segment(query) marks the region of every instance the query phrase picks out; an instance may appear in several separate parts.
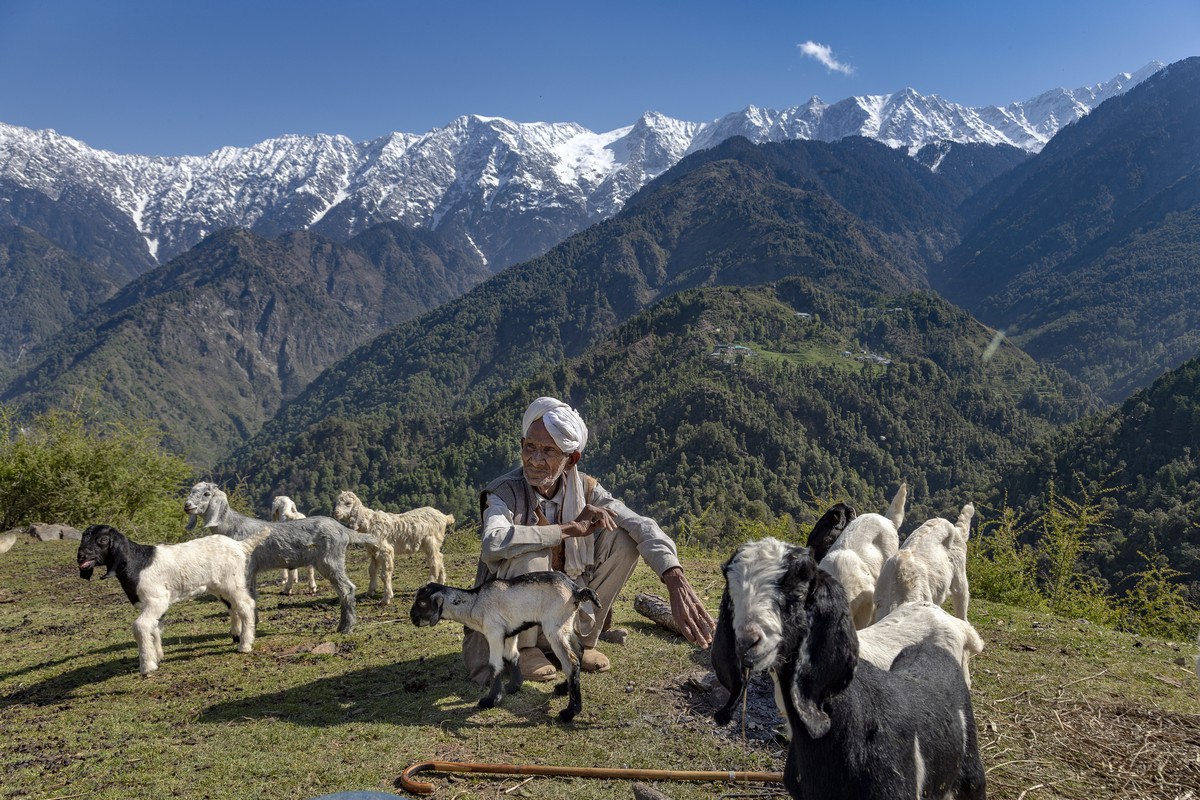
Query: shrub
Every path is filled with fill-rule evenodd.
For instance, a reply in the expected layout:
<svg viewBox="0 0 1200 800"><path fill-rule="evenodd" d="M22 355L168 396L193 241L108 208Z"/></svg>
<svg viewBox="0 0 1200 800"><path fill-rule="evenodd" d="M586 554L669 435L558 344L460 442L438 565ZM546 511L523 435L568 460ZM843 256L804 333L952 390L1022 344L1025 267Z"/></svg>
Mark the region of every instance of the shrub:
<svg viewBox="0 0 1200 800"><path fill-rule="evenodd" d="M1121 626L1131 632L1167 638L1190 638L1196 627L1198 613L1187 601L1187 588L1177 581L1184 573L1169 566L1165 556L1157 553L1150 557L1139 550L1139 554L1146 562L1147 568L1131 576L1134 582L1132 587L1119 604L1119 609L1123 615Z"/></svg>
<svg viewBox="0 0 1200 800"><path fill-rule="evenodd" d="M113 525L135 537L153 541L174 541L184 538L181 490L192 472L185 462L161 449L161 435L148 424L88 421L80 411L53 411L38 416L25 426L19 426L11 409L0 405L0 530L38 522L61 522L80 528L99 522Z"/></svg>
<svg viewBox="0 0 1200 800"><path fill-rule="evenodd" d="M1014 509L1005 506L995 512L996 519L981 519L977 540L968 550L968 573L972 596L1005 604L1044 611L1049 606L1038 588L1037 577L1037 557L1033 549L1019 541L1023 529L1018 525Z"/></svg>

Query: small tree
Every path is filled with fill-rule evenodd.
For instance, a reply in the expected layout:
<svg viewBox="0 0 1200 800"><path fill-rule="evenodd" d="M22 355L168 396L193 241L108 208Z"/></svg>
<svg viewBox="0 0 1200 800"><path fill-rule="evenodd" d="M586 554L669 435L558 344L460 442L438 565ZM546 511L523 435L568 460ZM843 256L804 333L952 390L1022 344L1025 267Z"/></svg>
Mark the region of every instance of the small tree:
<svg viewBox="0 0 1200 800"><path fill-rule="evenodd" d="M1081 570L1081 561L1099 530L1107 524L1108 514L1082 486L1082 500L1077 502L1057 494L1051 486L1046 510L1040 521L1043 531L1039 544L1039 549L1048 566L1045 582L1045 592L1052 611L1062 616L1079 617L1101 624L1113 625L1119 616L1103 585L1098 579L1085 575Z"/></svg>
<svg viewBox="0 0 1200 800"><path fill-rule="evenodd" d="M1185 586L1177 581L1184 573L1169 566L1164 555L1157 553L1150 557L1139 550L1139 555L1146 561L1146 568L1130 577L1134 582L1132 588L1120 603L1120 610L1123 614L1122 627L1133 632L1162 637L1189 638L1196 627L1198 613L1188 602Z"/></svg>
<svg viewBox="0 0 1200 800"><path fill-rule="evenodd" d="M968 548L968 572L972 595L996 602L1038 610L1046 610L1048 605L1037 585L1037 558L1032 548L1019 542L1024 529L1018 525L1015 511L1006 505L995 512L995 519L981 519L978 536L974 546Z"/></svg>

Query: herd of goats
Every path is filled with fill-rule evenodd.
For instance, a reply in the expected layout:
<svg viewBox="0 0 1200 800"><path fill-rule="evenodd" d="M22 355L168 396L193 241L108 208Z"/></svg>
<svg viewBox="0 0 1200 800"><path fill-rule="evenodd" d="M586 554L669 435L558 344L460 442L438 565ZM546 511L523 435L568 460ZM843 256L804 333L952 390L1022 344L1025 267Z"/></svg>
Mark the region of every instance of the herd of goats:
<svg viewBox="0 0 1200 800"><path fill-rule="evenodd" d="M783 781L793 797L850 798L933 797L984 798L985 782L970 694L969 659L983 650L983 640L966 619L969 597L965 558L974 506L966 504L955 522L933 518L899 541L908 491L903 483L884 514L860 513L836 503L817 521L805 547L767 538L742 544L722 567L725 583L711 650L711 667L730 698L714 715L719 725L727 724L752 675L769 673L791 739ZM574 627L579 605L599 600L559 572L535 573L507 581L497 579L467 590L447 586L440 546L455 517L427 507L398 514L366 508L352 491L341 492L332 517L300 515L287 497L275 498L271 521L246 517L232 509L223 490L205 481L191 488L183 509L212 534L178 544L144 545L131 541L110 525L93 525L84 532L76 557L81 577L89 580L95 567L105 566L140 610L133 626L142 676L157 670L162 658L163 617L171 604L209 592L230 608L231 632L239 652L250 652L254 641L257 575L268 570L285 569L285 591L292 591L299 568L309 568L309 590L315 590L314 571L329 580L340 601L339 632L349 632L356 622L355 587L346 575L346 553L350 545L365 545L369 554L370 594L383 582L382 603L390 603L395 555L422 552L428 561L429 581L418 590L409 616L417 627L450 620L483 633L489 644L493 679L480 707L491 707L522 685L515 633L540 624L567 679L555 689L570 698L558 719L569 723L582 708L579 669L582 648ZM950 600L953 615L941 608Z"/></svg>

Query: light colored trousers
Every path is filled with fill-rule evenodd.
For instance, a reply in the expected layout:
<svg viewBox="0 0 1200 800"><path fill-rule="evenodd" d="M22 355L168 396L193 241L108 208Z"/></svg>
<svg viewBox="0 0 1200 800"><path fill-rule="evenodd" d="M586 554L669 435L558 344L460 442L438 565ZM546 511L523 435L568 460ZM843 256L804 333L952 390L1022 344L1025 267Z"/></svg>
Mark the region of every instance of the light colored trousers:
<svg viewBox="0 0 1200 800"><path fill-rule="evenodd" d="M581 587L591 588L599 598L601 605L594 618L581 608L576 620L576 631L580 636L584 647L594 647L602 630L603 624L617 595L630 579L639 557L636 544L627 532L619 528L612 531L603 531L596 535L594 546L595 566L574 580ZM463 647L463 661L472 680L481 685L487 685L492 676L489 661L489 650L486 638L479 632L466 629ZM550 553L546 550L504 563L497 577L510 578L530 572L549 569ZM517 635L518 648L538 646L541 628L536 626ZM542 637L542 649L550 650Z"/></svg>

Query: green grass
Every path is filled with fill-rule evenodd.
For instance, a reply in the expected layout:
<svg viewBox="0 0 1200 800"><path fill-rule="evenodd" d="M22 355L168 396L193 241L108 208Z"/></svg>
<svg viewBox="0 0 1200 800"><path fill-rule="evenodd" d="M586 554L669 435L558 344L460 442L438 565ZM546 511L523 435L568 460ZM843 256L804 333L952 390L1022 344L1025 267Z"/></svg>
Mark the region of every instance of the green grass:
<svg viewBox="0 0 1200 800"><path fill-rule="evenodd" d="M408 604L425 571L415 557L398 558L395 604L385 609L366 596L365 555L352 552L352 577L359 586L359 626L350 635L336 635L337 606L327 582L316 596L281 597L275 586L262 586L258 635L253 654L237 654L228 639L225 607L210 598L177 605L168 613L162 668L150 678L139 678L130 625L135 614L115 581L79 580L71 542L41 543L22 537L0 564L0 797L46 800L80 797L304 798L351 788L398 791L398 775L412 763L428 760L692 770L781 770L785 753L779 744L745 743L729 729L721 730L690 700L687 680L707 675L707 655L636 615L631 602L636 591L664 592L651 571L641 565L615 611L615 623L631 631L625 646L606 645L614 671L583 677L584 710L571 727L553 719L565 702L546 684L528 684L499 709L477 710L478 689L464 678L458 655L462 629L450 623L419 630L407 621ZM975 601L970 612L988 647L972 666L975 708L992 798L1183 797L1200 784L1200 698L1191 666L1195 645L1128 636L1083 623ZM624 781L429 774L440 798L606 798L631 796ZM676 799L766 795L770 786L659 782L656 787ZM721 590L720 554L696 553L684 559L695 585L715 614ZM474 574L474 535L466 529L452 534L446 557L451 583L468 585ZM329 641L337 654L317 656L311 649Z"/></svg>

